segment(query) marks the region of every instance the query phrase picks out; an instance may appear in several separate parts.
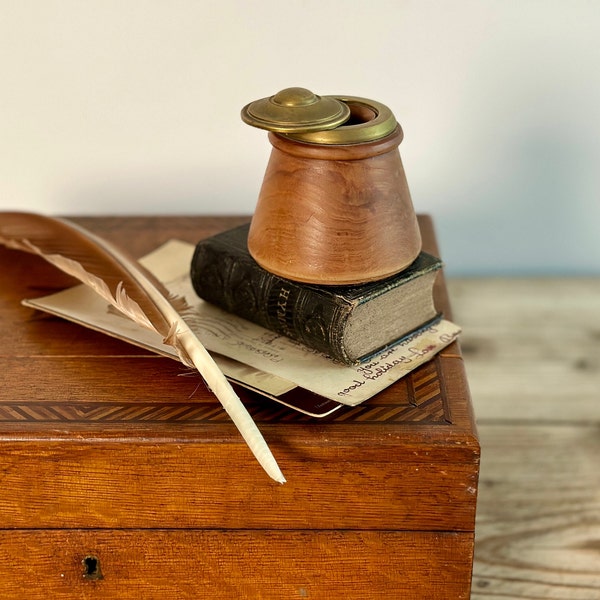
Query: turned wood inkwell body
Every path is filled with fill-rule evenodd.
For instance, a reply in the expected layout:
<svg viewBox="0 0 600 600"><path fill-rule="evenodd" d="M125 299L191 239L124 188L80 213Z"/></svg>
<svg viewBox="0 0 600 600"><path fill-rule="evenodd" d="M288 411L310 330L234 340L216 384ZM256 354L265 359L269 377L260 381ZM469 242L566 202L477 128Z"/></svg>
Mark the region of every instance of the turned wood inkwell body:
<svg viewBox="0 0 600 600"><path fill-rule="evenodd" d="M301 282L328 285L356 284L381 279L402 271L412 263L421 250L421 238L398 148L404 134L388 107L374 101L348 96L318 96L303 88L288 88L271 97L251 103L242 109L242 119L247 123L269 131L269 139L273 147L249 231L248 248L255 260L265 269L280 276Z"/></svg>

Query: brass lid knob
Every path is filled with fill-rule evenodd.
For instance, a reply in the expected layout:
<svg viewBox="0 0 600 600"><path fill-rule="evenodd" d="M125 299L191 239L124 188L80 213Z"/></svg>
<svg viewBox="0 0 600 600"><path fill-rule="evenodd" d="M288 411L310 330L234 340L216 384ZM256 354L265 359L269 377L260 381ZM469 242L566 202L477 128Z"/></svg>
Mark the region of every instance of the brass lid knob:
<svg viewBox="0 0 600 600"><path fill-rule="evenodd" d="M350 116L350 109L346 104L331 96L317 96L309 90L299 87L293 87L285 89L270 97L257 100L245 106L241 112L242 120L248 124L263 129L280 133L290 133L320 131L335 128L348 120Z"/></svg>

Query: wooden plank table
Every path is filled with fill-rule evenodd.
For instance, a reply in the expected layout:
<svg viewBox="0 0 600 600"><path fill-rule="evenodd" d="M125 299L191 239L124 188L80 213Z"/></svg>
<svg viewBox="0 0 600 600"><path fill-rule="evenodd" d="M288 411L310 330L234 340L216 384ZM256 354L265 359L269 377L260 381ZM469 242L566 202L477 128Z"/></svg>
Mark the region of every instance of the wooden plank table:
<svg viewBox="0 0 600 600"><path fill-rule="evenodd" d="M482 450L472 600L486 600L492 598L586 600L600 599L600 279L493 279L451 279L448 284L456 322L464 328L461 340L477 418Z"/></svg>

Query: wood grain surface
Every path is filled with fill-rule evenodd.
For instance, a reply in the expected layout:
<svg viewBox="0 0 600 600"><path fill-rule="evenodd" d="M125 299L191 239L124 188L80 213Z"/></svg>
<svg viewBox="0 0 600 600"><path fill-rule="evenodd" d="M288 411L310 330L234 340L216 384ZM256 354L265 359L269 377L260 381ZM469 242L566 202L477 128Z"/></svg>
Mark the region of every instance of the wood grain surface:
<svg viewBox="0 0 600 600"><path fill-rule="evenodd" d="M312 599L382 600L401 598L411 600L463 598L470 571L469 550L473 535L423 533L419 539L407 532L317 531L300 532L196 530L135 530L60 530L0 532L0 585L3 600L35 600L83 598L163 600ZM404 556L403 569L398 568L397 556ZM29 582L26 591L22 585L23 581Z"/></svg>
<svg viewBox="0 0 600 600"><path fill-rule="evenodd" d="M464 327L461 339L482 443L482 458L476 529L476 544L472 600L525 599L600 600L600 278L552 279L453 279L448 283L456 321Z"/></svg>
<svg viewBox="0 0 600 600"><path fill-rule="evenodd" d="M421 245L420 233L398 147L402 137L402 130L398 127L395 132L381 139L362 144L336 145L302 143L271 132L268 137L273 146L249 232L248 249L257 262L273 273L293 280L327 285L356 283L380 279L396 273L407 267L418 255Z"/></svg>
<svg viewBox="0 0 600 600"><path fill-rule="evenodd" d="M195 376L173 361L22 306L19 300L61 289L73 282L35 256L0 248L0 335L12 343L1 345L0 464L0 597L5 598L299 598L389 598L441 600L469 597L479 462L479 447L460 348L456 343L361 408L316 421L247 393L242 396L283 468L289 483L280 486L265 476L217 401ZM247 218L131 217L78 219L82 224L140 256L173 237L193 242ZM421 227L430 251L436 251L431 219L421 218ZM449 313L443 277L435 287L437 306ZM102 578L91 567L101 565Z"/></svg>
<svg viewBox="0 0 600 600"><path fill-rule="evenodd" d="M477 512L475 558L472 600L600 600L600 281L596 279L452 279L448 283L455 321L463 327L461 340L482 443L482 459ZM218 530L189 530L184 536L169 540L169 530L124 529L114 538L114 531L103 529L48 530L11 528L3 530L0 540L0 569L6 598L120 597L110 576L118 568L138 595L144 581L155 582L157 597L172 598L200 597L192 586L191 596L176 580L160 580L160 569L169 563L183 581L204 577L202 558L223 543ZM306 531L308 555L298 558L288 546L286 557L312 563L311 579L300 582L266 574L259 560L254 566L267 586L276 578L288 598L310 597L308 584L323 576L330 598L335 577L334 566L322 576L317 568L325 540ZM152 248L142 233L154 220L142 217L128 222L104 218L102 234L118 242L128 230L131 250L139 256ZM121 343L92 336L75 326L68 331L70 345L85 354L99 353L110 373L110 356L128 354ZM123 517L128 503L114 503L114 496L98 495L93 483L81 476L79 483L85 503L84 513L93 525L106 521L111 504ZM356 533L336 534L348 544L369 542L381 555L390 556L382 547L405 553L408 541L399 533L374 532L363 537ZM169 217L162 221L157 243L175 236L209 235L222 222L215 220L173 222ZM7 519L43 513L57 525L76 507L64 502L29 507L29 514L19 512L17 494L5 494L13 503L1 512ZM31 327L16 334L14 360L34 354L36 317L27 312ZM172 364L175 375L177 364L136 351L128 360L144 362L149 374L143 385L144 394L152 389L153 364L158 372ZM364 597L363 579L380 577L360 563L356 578L345 587L346 597ZM83 560L89 553L99 557L106 576L101 582L83 578ZM48 267L29 262L29 292L50 293L42 272ZM434 554L440 547L459 549L469 542L467 532L454 538L431 537L428 548ZM210 590L216 599L223 589L243 597L243 586L232 584L226 563L209 563L210 568L226 576L224 587ZM287 532L260 530L251 544L254 550L267 553L274 540ZM43 392L26 368L20 374L22 398ZM10 567L19 571L21 581L30 582L29 595L9 585ZM19 474L6 462L1 473L5 491ZM3 304L4 317L14 320L23 316L23 307ZM397 584L389 583L380 597L411 598L410 593L398 597ZM53 379L52 369L40 367L49 357L40 352L37 374ZM46 340L48 354L57 353L63 343L50 335ZM144 431L150 463L155 449L149 425ZM453 590L438 583L439 598L454 600ZM49 332L65 331L60 321L49 321L42 326ZM146 477L132 480L132 487L148 486L152 480L150 469ZM249 550L250 541L242 531L236 541L240 549ZM131 528L142 522L143 510L128 517ZM2 272L11 277L17 265L2 262ZM83 379L75 390L88 393L91 382ZM202 521L190 505L187 521ZM394 567L389 574L391 582L403 579ZM153 553L159 546L165 558L158 564ZM419 587L412 598L429 598ZM190 571L188 557L192 556L198 572ZM107 455L104 476L108 477L111 464ZM115 390L127 384L114 377ZM176 377L176 390L188 384ZM53 558L63 556L61 571ZM438 285L438 298L447 290ZM9 352L4 344L3 365ZM232 226L247 219L231 219ZM53 280L56 287L68 282ZM58 480L55 489L59 489L65 480ZM43 591L48 584L54 595Z"/></svg>

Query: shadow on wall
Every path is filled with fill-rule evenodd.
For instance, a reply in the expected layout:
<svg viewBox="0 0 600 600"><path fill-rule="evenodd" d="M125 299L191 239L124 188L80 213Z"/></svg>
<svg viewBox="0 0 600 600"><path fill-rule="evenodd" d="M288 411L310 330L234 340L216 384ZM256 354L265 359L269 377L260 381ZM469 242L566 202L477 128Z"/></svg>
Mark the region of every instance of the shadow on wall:
<svg viewBox="0 0 600 600"><path fill-rule="evenodd" d="M578 139L565 139L563 132L533 129L504 148L503 154L496 156L493 170L472 174L460 192L468 198L456 198L457 211L452 209L452 199L448 200L448 210L437 216L437 226L448 273L458 275L600 274L600 205L588 187L594 172L591 153Z"/></svg>

